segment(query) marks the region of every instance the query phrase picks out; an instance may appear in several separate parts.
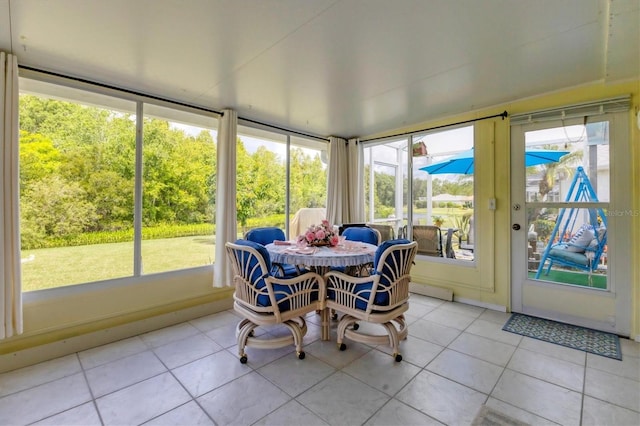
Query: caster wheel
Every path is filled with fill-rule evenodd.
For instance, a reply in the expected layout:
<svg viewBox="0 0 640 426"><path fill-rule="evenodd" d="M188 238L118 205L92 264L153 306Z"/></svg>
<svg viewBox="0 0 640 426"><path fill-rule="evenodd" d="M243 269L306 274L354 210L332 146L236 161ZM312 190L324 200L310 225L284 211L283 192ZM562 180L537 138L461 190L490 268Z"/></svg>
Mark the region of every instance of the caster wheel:
<svg viewBox="0 0 640 426"><path fill-rule="evenodd" d="M354 323L353 326L353 330L357 330L359 329L359 325L358 323Z"/></svg>
<svg viewBox="0 0 640 426"><path fill-rule="evenodd" d="M402 355L400 354L396 354L395 357L395 361L397 362L401 362L402 360Z"/></svg>
<svg viewBox="0 0 640 426"><path fill-rule="evenodd" d="M342 351L346 350L346 344L342 343L340 344L339 345L339 350Z"/></svg>
<svg viewBox="0 0 640 426"><path fill-rule="evenodd" d="M247 356L245 355L244 355L240 358L240 362L243 364L246 364L248 360Z"/></svg>
<svg viewBox="0 0 640 426"><path fill-rule="evenodd" d="M305 352L299 352L297 355L299 360L305 359Z"/></svg>

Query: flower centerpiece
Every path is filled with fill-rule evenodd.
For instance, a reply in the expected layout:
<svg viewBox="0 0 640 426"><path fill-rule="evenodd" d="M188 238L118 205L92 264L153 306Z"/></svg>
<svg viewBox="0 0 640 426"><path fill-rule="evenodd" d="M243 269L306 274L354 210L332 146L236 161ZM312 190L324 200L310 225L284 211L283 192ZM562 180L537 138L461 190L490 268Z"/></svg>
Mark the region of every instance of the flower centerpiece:
<svg viewBox="0 0 640 426"><path fill-rule="evenodd" d="M298 243L303 243L309 246L336 246L339 241L339 237L327 220L323 220L320 225L311 225L304 234L300 235L297 239Z"/></svg>

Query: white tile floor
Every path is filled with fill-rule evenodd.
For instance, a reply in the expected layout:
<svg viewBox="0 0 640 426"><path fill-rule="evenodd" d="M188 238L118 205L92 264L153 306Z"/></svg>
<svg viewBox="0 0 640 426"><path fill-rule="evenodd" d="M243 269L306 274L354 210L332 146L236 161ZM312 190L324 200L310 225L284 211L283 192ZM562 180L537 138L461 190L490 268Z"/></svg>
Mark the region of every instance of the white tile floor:
<svg viewBox="0 0 640 426"><path fill-rule="evenodd" d="M597 425L640 425L640 344L623 339L623 362L617 361L515 335L500 330L509 315L462 304L445 302L414 294L407 317L410 324L409 338L400 345L404 359L400 364L393 361L389 348L368 346L347 341L347 351L339 351L334 341L320 342L319 316L309 315L304 360L298 360L291 347L275 350L248 349L249 362L243 366L238 360L234 332L238 317L227 311L0 375L0 425L213 425L388 425L431 424L469 425L483 403L530 424ZM268 332L281 333L276 327Z"/></svg>

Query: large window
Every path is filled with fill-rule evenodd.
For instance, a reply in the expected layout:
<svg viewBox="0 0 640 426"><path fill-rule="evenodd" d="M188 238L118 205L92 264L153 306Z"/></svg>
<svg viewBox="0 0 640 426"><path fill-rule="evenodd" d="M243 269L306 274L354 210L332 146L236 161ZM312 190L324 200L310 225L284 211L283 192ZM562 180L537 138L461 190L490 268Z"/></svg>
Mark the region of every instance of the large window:
<svg viewBox="0 0 640 426"><path fill-rule="evenodd" d="M23 292L206 265L213 262L214 205L216 148L215 143L215 117L144 103L142 118L135 113L140 102L30 79L20 80L20 195ZM139 125L144 139L136 137Z"/></svg>
<svg viewBox="0 0 640 426"><path fill-rule="evenodd" d="M314 221L326 217L327 142L319 139L310 139L243 126L238 126L237 159L237 207L238 231L240 235L250 229L265 226L275 226L287 231L292 239Z"/></svg>
<svg viewBox="0 0 640 426"><path fill-rule="evenodd" d="M420 255L451 259L474 260L474 176L473 125L449 130L425 133L417 133L404 138L380 141L368 144L365 149L365 189L366 193L365 210L368 222L391 225L397 235L418 241Z"/></svg>

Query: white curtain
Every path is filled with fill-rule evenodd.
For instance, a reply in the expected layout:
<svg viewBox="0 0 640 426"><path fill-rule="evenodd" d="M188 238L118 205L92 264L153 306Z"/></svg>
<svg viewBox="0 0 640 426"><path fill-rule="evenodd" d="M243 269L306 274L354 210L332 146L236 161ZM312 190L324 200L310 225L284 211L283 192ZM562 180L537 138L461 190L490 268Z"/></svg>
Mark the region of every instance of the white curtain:
<svg viewBox="0 0 640 426"><path fill-rule="evenodd" d="M364 169L364 150L358 139L350 139L348 145L348 186L349 192L348 196L349 214L349 222L356 223L360 223L365 221L364 201L364 181L363 177Z"/></svg>
<svg viewBox="0 0 640 426"><path fill-rule="evenodd" d="M330 148L328 174L327 203L327 220L333 224L337 224L361 222L365 221L364 208L364 194L362 174L363 170L363 150L357 139L352 139L348 142L342 138L330 137Z"/></svg>
<svg viewBox="0 0 640 426"><path fill-rule="evenodd" d="M213 287L223 287L232 285L231 266L227 258L225 246L226 242L231 242L237 240L236 189L236 150L237 128L237 112L226 108L219 120L217 152L216 224L216 239Z"/></svg>
<svg viewBox="0 0 640 426"><path fill-rule="evenodd" d="M348 183L347 170L348 152L346 140L338 137L329 137L329 160L327 182L327 220L332 224L336 224L349 223L348 200Z"/></svg>
<svg viewBox="0 0 640 426"><path fill-rule="evenodd" d="M0 298L0 311L2 323L0 330L0 339L23 333L22 314L22 298L21 279L19 217L19 175L18 162L19 156L18 103L18 68L16 56L0 51L0 137L2 141L2 158L0 164L0 178L2 195L0 199L1 215L0 235L3 243L0 249Z"/></svg>

